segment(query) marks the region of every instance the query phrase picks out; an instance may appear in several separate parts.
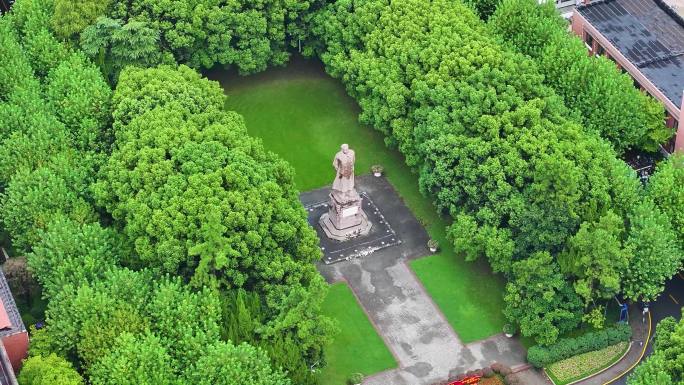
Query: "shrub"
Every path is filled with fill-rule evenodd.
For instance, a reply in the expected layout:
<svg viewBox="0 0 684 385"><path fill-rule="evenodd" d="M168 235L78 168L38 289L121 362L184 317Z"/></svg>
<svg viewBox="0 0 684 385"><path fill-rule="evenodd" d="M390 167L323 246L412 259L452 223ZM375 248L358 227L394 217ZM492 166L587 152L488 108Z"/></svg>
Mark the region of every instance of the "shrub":
<svg viewBox="0 0 684 385"><path fill-rule="evenodd" d="M632 331L628 324L621 323L607 329L588 333L578 337L561 339L557 343L547 346L536 345L529 349L527 359L531 364L538 368L544 367L552 363L580 354L601 349L618 343L628 341L631 337Z"/></svg>
<svg viewBox="0 0 684 385"><path fill-rule="evenodd" d="M25 361L17 381L22 385L84 385L83 379L68 361L54 354L47 356L38 356L32 357Z"/></svg>
<svg viewBox="0 0 684 385"><path fill-rule="evenodd" d="M350 375L347 381L348 385L353 385L360 384L364 379L364 375L361 373L354 373Z"/></svg>

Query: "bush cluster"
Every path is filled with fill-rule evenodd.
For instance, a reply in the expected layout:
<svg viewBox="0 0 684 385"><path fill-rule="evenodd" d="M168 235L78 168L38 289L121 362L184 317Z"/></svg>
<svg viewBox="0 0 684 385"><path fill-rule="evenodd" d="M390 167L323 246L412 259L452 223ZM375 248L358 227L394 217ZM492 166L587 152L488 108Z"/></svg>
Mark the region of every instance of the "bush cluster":
<svg viewBox="0 0 684 385"><path fill-rule="evenodd" d="M587 333L578 337L561 339L554 344L547 346L536 345L529 349L527 359L531 364L538 368L546 367L551 364L576 355L602 349L609 346L622 342L629 341L632 335L632 331L629 325L625 323L620 323L612 327L601 330Z"/></svg>

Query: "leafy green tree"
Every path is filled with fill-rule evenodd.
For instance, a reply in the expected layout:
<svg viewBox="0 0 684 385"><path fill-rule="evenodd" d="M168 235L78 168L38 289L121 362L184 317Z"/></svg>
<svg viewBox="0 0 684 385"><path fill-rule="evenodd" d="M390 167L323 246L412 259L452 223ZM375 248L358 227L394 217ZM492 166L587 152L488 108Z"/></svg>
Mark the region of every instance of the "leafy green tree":
<svg viewBox="0 0 684 385"><path fill-rule="evenodd" d="M40 234L40 241L33 246L32 252L28 254L28 261L31 272L41 283L44 295L49 298L54 296L63 288L69 285L76 287L83 284L93 283L103 278L105 273L117 266L125 247L120 236L113 229L103 228L97 223L82 224L62 217L57 217L50 222L44 232Z"/></svg>
<svg viewBox="0 0 684 385"><path fill-rule="evenodd" d="M120 20L122 24L137 22L145 23L150 29L158 32L162 49L173 56L177 62L186 64L194 68L210 68L216 65L235 66L243 74L252 73L265 70L268 65L280 65L285 63L290 55L287 51L289 45L297 46L299 39L306 38L306 28L309 24L311 12L323 2L319 0L282 1L276 0L268 0L256 2L248 0L239 0L227 2L176 0L162 3L152 0L132 0L134 1L114 3L107 17Z"/></svg>
<svg viewBox="0 0 684 385"><path fill-rule="evenodd" d="M9 17L2 17L0 20L0 55L3 59L0 63L0 100L4 102L21 89L35 91L41 87L33 75L33 70L22 48L16 33ZM6 130L3 126L2 130Z"/></svg>
<svg viewBox="0 0 684 385"><path fill-rule="evenodd" d="M82 50L99 65L103 72L108 75L111 80L115 80L122 69L130 64L142 67L151 67L164 62L171 64L174 60L163 54L158 30L151 27L146 22L132 21L123 24L121 20L104 17L99 17L95 23L84 30L80 38L80 45Z"/></svg>
<svg viewBox="0 0 684 385"><path fill-rule="evenodd" d="M21 371L18 377L18 381L20 385L84 385L84 380L68 361L54 354L46 356L35 356L28 359L23 363Z"/></svg>
<svg viewBox="0 0 684 385"><path fill-rule="evenodd" d="M680 187L684 181L684 158L680 155L675 155L658 164L656 171L650 178L647 188L648 195L655 203L661 211L669 217L673 228L678 237L680 247L684 247L684 191Z"/></svg>
<svg viewBox="0 0 684 385"><path fill-rule="evenodd" d="M84 150L97 150L108 141L106 130L111 115L110 102L112 92L99 70L86 59L82 53L78 52L71 55L50 72L46 80L45 92L47 101L59 119L69 130L72 136L72 143L78 148Z"/></svg>
<svg viewBox="0 0 684 385"><path fill-rule="evenodd" d="M674 385L675 383L668 372L667 364L662 355L655 354L650 356L638 366L636 368L633 373L628 377L628 385Z"/></svg>
<svg viewBox="0 0 684 385"><path fill-rule="evenodd" d="M229 343L219 342L208 347L206 354L199 358L195 365L186 372L187 383L199 385L287 385L291 384L290 380L281 372L270 367L268 358L264 352L245 343L235 346Z"/></svg>
<svg viewBox="0 0 684 385"><path fill-rule="evenodd" d="M631 248L623 246L624 224L620 217L609 211L595 223L583 223L577 233L568 241L568 250L558 258L564 271L568 272L578 278L575 284L575 289L587 305L596 298L609 299L620 291L621 272L627 268L632 252Z"/></svg>
<svg viewBox="0 0 684 385"><path fill-rule="evenodd" d="M97 18L103 15L112 2L111 0L78 0L74 1L62 0L54 0L54 13L51 19L51 24L57 35L64 39L69 39L81 33L85 28L94 23Z"/></svg>
<svg viewBox="0 0 684 385"><path fill-rule="evenodd" d="M629 234L626 243L628 249L632 250L633 254L623 278L622 286L624 295L634 301L642 300L647 301L654 301L664 289L666 281L672 277L682 266L682 252L676 235L669 219L648 197L635 207L629 218Z"/></svg>
<svg viewBox="0 0 684 385"><path fill-rule="evenodd" d="M64 126L52 116L41 114L32 115L17 108L12 113L18 113L16 123L19 127L0 142L0 179L5 185L20 170L33 170L49 165L54 158L68 152L71 144L69 133ZM7 105L8 109L15 107Z"/></svg>
<svg viewBox="0 0 684 385"><path fill-rule="evenodd" d="M53 218L59 215L63 215L79 223L86 223L92 221L95 217L92 207L74 189L72 182L82 180L75 170L63 169L56 169L49 166L44 166L33 171L21 170L16 174L0 197L0 216L4 227L12 237L14 248L25 251L30 250L31 246L39 241L41 230L45 229Z"/></svg>
<svg viewBox="0 0 684 385"><path fill-rule="evenodd" d="M520 331L525 336L534 337L537 342L544 345L554 343L559 335L575 328L582 312L582 302L565 280L552 256L546 252L541 252L533 255L528 259L513 263L512 275L514 279L507 284L506 289L504 313L509 322L520 325Z"/></svg>
<svg viewBox="0 0 684 385"><path fill-rule="evenodd" d="M501 0L465 0L464 3L472 7L482 20L488 20L489 18L494 12L499 4L500 4Z"/></svg>
<svg viewBox="0 0 684 385"><path fill-rule="evenodd" d="M90 379L93 385L137 385L141 384L152 385L172 385L181 384L176 377L175 371L177 363L169 355L167 351L158 338L153 335L136 335L125 333L116 338L113 349L107 354L99 358L90 371Z"/></svg>
<svg viewBox="0 0 684 385"><path fill-rule="evenodd" d="M50 299L46 316L47 323L45 340L52 351L65 357L69 357L81 367L88 369L101 357L112 351L116 338L123 333L139 334L149 329L151 321L147 316L146 308L152 295L151 283L153 276L148 272L135 272L124 269L113 269L106 272L102 278L94 282L77 285L66 285Z"/></svg>
<svg viewBox="0 0 684 385"><path fill-rule="evenodd" d="M146 316L152 320L150 330L157 335L170 356L174 359L181 361L196 362L202 355L206 354L207 347L220 339L221 306L219 297L216 293L207 289L197 292L190 292L178 279L155 284L154 293L146 307Z"/></svg>
<svg viewBox="0 0 684 385"><path fill-rule="evenodd" d="M49 28L50 22L50 18L54 11L53 5L53 1L33 0L22 0L15 3L12 8L12 12L9 17L14 27L14 29L22 44L25 53L36 74L41 78L47 75L50 69L56 67L68 54L68 50L53 34Z"/></svg>

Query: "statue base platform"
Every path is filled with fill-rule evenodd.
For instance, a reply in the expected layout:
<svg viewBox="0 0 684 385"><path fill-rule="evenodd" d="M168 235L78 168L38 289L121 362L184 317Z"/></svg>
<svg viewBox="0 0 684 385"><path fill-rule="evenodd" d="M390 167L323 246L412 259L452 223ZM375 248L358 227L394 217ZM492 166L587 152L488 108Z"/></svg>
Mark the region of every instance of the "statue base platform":
<svg viewBox="0 0 684 385"><path fill-rule="evenodd" d="M319 220L320 225L324 231L328 238L339 241L345 241L360 236L367 235L370 231L372 224L368 219L362 208L362 199L357 192L354 190L347 193L342 193L338 191L332 191L329 195L330 200L328 212L322 215Z"/></svg>

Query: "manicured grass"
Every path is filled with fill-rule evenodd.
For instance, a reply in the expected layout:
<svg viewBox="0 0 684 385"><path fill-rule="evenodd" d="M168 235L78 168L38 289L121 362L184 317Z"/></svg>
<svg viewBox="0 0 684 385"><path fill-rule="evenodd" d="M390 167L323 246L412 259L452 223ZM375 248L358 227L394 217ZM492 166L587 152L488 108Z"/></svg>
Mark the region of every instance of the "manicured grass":
<svg viewBox="0 0 684 385"><path fill-rule="evenodd" d="M464 343L468 343L488 337L494 334L501 333L505 320L501 311L501 301L491 300L494 293L500 293L501 287L500 281L496 279L488 279L478 274L474 275L471 271L472 267L462 260L447 252L412 261L410 265L434 300Z"/></svg>
<svg viewBox="0 0 684 385"><path fill-rule="evenodd" d="M327 365L320 374L321 385L343 385L351 373L359 372L368 375L396 367L397 364L389 351L358 304L349 287L344 283L338 283L331 286L323 306L323 313L337 320L340 331L333 343L326 351Z"/></svg>
<svg viewBox="0 0 684 385"><path fill-rule="evenodd" d="M622 342L615 345L610 346L600 350L586 353L575 356L555 363L546 368L546 372L556 385L565 385L596 373L606 368L611 366L620 359L629 348L629 343Z"/></svg>
<svg viewBox="0 0 684 385"><path fill-rule="evenodd" d="M403 157L398 151L388 149L384 143L383 134L372 128L359 124L357 118L359 111L357 103L347 95L343 86L324 72L319 62L296 58L285 68L275 68L254 76L244 77L218 70L206 73L209 78L220 81L228 97L225 107L243 114L250 134L262 138L266 148L277 153L293 165L296 171L295 180L300 191L331 185L334 175L332 159L342 143L348 143L357 153L356 174L369 173L371 164L380 164L385 167L386 176L415 216L424 224L431 237L437 239L442 247L441 255L414 262L414 269L461 338L466 342L477 340L501 332L504 322L501 310L503 303L503 279L493 275L486 262L468 263L453 254L446 240L445 231L448 221L438 215L430 199L425 198L418 190L418 178L405 164Z"/></svg>

